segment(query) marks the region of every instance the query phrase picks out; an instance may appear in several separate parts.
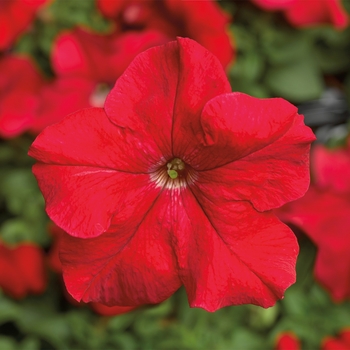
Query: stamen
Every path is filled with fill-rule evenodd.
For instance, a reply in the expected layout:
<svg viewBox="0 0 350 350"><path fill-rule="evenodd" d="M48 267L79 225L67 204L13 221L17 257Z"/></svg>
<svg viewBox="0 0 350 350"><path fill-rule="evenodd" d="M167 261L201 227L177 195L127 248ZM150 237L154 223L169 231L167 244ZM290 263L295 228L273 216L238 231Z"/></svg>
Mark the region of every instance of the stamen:
<svg viewBox="0 0 350 350"><path fill-rule="evenodd" d="M151 180L156 183L156 185L160 187L164 187L168 189L178 189L183 188L190 184L194 183L197 177L196 172L189 165L185 164L180 158L175 158L170 161L160 166L154 171L150 173Z"/></svg>

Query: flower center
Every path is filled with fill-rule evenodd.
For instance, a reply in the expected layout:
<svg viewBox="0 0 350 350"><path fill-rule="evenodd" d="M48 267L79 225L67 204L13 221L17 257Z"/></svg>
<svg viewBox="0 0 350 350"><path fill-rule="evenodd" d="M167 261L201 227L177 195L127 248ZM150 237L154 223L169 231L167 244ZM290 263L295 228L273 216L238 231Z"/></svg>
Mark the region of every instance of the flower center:
<svg viewBox="0 0 350 350"><path fill-rule="evenodd" d="M173 158L173 159L164 164L159 167L154 171L150 173L151 180L155 182L159 186L164 187L170 189L182 188L187 186L191 184L195 181L197 177L197 173L191 166L187 164L179 158Z"/></svg>
<svg viewBox="0 0 350 350"><path fill-rule="evenodd" d="M185 169L185 164L182 160L178 158L174 158L171 162L167 163L167 172L169 176L171 179L175 179L184 175Z"/></svg>

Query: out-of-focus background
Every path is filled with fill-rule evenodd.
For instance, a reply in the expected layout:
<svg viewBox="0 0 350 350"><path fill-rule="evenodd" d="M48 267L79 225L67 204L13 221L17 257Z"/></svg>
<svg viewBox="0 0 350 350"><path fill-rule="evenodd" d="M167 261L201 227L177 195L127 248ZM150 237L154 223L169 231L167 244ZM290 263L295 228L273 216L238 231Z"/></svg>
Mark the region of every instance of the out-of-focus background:
<svg viewBox="0 0 350 350"><path fill-rule="evenodd" d="M0 0L0 288L0 350L75 349L239 349L350 349L350 194L350 147L348 137L350 112L350 0L245 0L219 1L143 0ZM226 71L234 91L241 91L257 97L282 97L297 105L306 122L318 136L311 153L311 186L305 197L276 211L277 216L292 227L300 243L296 284L288 289L284 299L268 310L249 305L224 308L214 313L189 308L184 290L180 290L163 304L135 309L76 303L65 291L58 254L59 239L64 233L47 218L42 197L31 171L33 160L27 156L28 147L40 131L78 109L93 106L102 106L109 90L134 57L145 49L173 40L176 36L191 37L218 57Z"/></svg>

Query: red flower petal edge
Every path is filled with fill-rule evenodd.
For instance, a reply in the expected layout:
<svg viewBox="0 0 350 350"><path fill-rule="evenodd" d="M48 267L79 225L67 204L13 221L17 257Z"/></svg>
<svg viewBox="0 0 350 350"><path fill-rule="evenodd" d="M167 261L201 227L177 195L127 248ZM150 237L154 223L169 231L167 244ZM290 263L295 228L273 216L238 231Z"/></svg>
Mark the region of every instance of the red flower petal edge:
<svg viewBox="0 0 350 350"><path fill-rule="evenodd" d="M173 42L147 50L135 59L116 83L106 100L104 108L86 109L72 114L61 122L45 129L32 145L29 154L38 161L33 170L46 201L46 209L52 220L70 234L64 236L60 251L66 287L74 298L86 302L101 302L110 306L135 306L158 303L169 297L183 284L186 289L190 305L212 311L225 306L249 303L270 307L295 280L295 264L298 248L294 234L274 216L271 209L303 195L308 188L308 150L315 136L304 124L295 107L281 99L260 100L240 93L232 93L221 63L208 51L190 39L179 38Z"/></svg>
<svg viewBox="0 0 350 350"><path fill-rule="evenodd" d="M53 238L53 243L50 249L48 256L48 264L51 269L57 273L62 274L62 265L59 256L60 245L61 245L64 235L68 235L63 230L53 224L49 226L49 231ZM113 316L122 314L126 313L135 309L135 307L111 306L107 306L100 303L94 302L87 304L97 313L104 316ZM71 296L63 285L63 291L66 298L69 302L76 306L82 306L86 303L79 303L74 299Z"/></svg>

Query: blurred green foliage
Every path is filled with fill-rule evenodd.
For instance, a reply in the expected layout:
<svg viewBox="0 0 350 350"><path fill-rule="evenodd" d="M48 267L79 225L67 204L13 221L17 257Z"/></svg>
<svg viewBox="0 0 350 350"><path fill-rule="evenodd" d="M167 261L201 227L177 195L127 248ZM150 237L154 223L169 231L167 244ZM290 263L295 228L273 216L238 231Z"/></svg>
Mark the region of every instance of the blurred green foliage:
<svg viewBox="0 0 350 350"><path fill-rule="evenodd" d="M259 97L283 97L294 103L298 103L319 98L326 85L343 86L347 91L349 102L350 100L349 82L350 60L350 28L340 31L328 26L322 26L305 29L295 29L285 21L280 13L263 12L248 1L235 1L233 12L233 22L230 28L236 43L237 51L237 60L230 70L229 75L231 82L234 91L241 91ZM228 4L220 2L224 7Z"/></svg>

